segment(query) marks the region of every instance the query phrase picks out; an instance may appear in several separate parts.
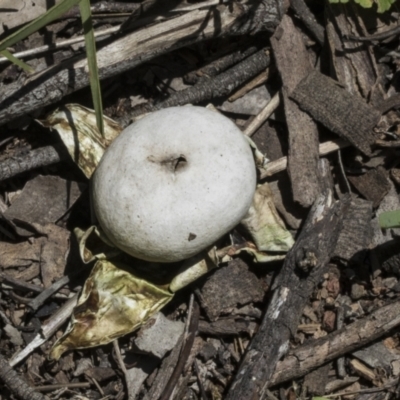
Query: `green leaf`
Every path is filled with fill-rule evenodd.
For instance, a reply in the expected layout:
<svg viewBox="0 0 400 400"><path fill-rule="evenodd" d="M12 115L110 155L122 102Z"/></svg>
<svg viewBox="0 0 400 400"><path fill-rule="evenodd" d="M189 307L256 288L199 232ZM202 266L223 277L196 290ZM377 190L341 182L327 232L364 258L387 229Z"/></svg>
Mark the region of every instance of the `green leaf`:
<svg viewBox="0 0 400 400"><path fill-rule="evenodd" d="M361 6L365 8L370 8L372 7L375 2L378 6L377 11L378 13L382 13L390 9L391 5L397 0L353 0ZM349 0L329 0L330 3L348 3Z"/></svg>
<svg viewBox="0 0 400 400"><path fill-rule="evenodd" d="M328 398L324 397L312 397L312 400L330 400Z"/></svg>
<svg viewBox="0 0 400 400"><path fill-rule="evenodd" d="M373 1L371 0L356 0L354 1L362 6L362 7L367 8L371 8L373 4Z"/></svg>
<svg viewBox="0 0 400 400"><path fill-rule="evenodd" d="M378 13L382 13L390 9L391 5L397 0L376 0L376 1L378 5Z"/></svg>
<svg viewBox="0 0 400 400"><path fill-rule="evenodd" d="M6 50L7 48L24 39L31 34L37 31L55 19L59 17L75 5L79 3L80 0L65 0L60 3L56 5L51 8L44 14L23 27L0 42L0 51Z"/></svg>
<svg viewBox="0 0 400 400"><path fill-rule="evenodd" d="M2 50L4 51L0 51L0 54L4 56L11 62L18 66L24 70L28 73L33 73L34 71L34 69L30 66L17 58L10 52L7 50Z"/></svg>
<svg viewBox="0 0 400 400"><path fill-rule="evenodd" d="M101 93L100 83L98 71L96 51L96 46L93 27L89 0L82 0L79 4L84 31L87 57L88 61L89 75L92 96L96 117L97 126L102 136L104 136L104 130L103 113Z"/></svg>
<svg viewBox="0 0 400 400"><path fill-rule="evenodd" d="M379 215L379 223L380 227L385 229L392 228L400 227L400 210L396 210L394 211L384 212Z"/></svg>

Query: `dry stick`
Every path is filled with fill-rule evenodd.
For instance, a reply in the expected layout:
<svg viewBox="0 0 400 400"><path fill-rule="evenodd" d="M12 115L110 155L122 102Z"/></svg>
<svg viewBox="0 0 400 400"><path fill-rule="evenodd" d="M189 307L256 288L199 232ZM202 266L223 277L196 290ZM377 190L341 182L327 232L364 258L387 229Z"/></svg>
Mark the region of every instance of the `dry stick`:
<svg viewBox="0 0 400 400"><path fill-rule="evenodd" d="M78 295L76 295L68 300L46 323L42 325L41 329L37 336L23 349L15 354L10 361L10 365L13 367L21 361L36 349L44 343L54 334L71 315L74 307L76 306Z"/></svg>
<svg viewBox="0 0 400 400"><path fill-rule="evenodd" d="M131 117L134 117L145 112L149 112L169 107L185 105L190 103L195 104L203 101L228 95L234 90L248 80L267 68L270 64L270 58L265 49L261 50L240 63L217 76L209 79L203 79L193 86L187 89L174 93L167 99L153 106L143 108L132 114Z"/></svg>
<svg viewBox="0 0 400 400"><path fill-rule="evenodd" d="M27 384L24 379L19 376L16 371L15 372L6 360L5 360L0 353L0 378L8 387L13 394L20 399L25 400L48 400L48 398L39 393L35 392L34 389Z"/></svg>
<svg viewBox="0 0 400 400"><path fill-rule="evenodd" d="M48 146L33 150L26 154L9 158L4 161L0 162L0 181L11 178L21 173L37 168L54 164L63 160L67 159L67 153L63 150L61 146Z"/></svg>
<svg viewBox="0 0 400 400"><path fill-rule="evenodd" d="M44 290L44 288L12 277L7 275L8 274L0 273L0 282L5 283L11 286L12 287L29 292L40 293Z"/></svg>
<svg viewBox="0 0 400 400"><path fill-rule="evenodd" d="M364 37L359 37L352 35L347 35L345 36L345 40L353 41L368 42L376 40L384 40L393 36L398 35L400 34L400 26L395 27L395 28L379 33Z"/></svg>
<svg viewBox="0 0 400 400"><path fill-rule="evenodd" d="M331 190L327 189L317 199L313 205L298 239L287 255L282 269L276 278L272 287L272 297L258 331L254 336L247 349L238 371L234 378L226 399L231 400L248 400L262 397L263 393L270 384L270 380L278 362L289 349L289 339L295 335L300 317L311 294L327 269L327 265L335 248L341 227L341 221L349 203L349 196L337 202L333 200ZM323 184L328 187L328 179L326 174Z"/></svg>
<svg viewBox="0 0 400 400"><path fill-rule="evenodd" d="M344 357L340 357L337 361L336 366L337 364L337 373L338 377L343 378L346 376L345 362L345 358ZM340 306L337 309L337 330L341 330L343 328L344 322L344 310L342 305L338 305Z"/></svg>
<svg viewBox="0 0 400 400"><path fill-rule="evenodd" d="M263 30L273 30L279 21L284 11L283 0L266 0L244 9L249 10L249 14L243 13L241 8L221 6L207 10L194 11L134 32L117 40L99 49L97 53L99 72L101 79L112 77L135 67L158 56L189 45L224 35L234 35L252 33ZM0 123L3 124L17 117L31 112L36 109L59 101L65 96L87 86L89 82L89 75L87 71L87 61L74 59L40 72L23 84L16 82L3 88L0 97Z"/></svg>
<svg viewBox="0 0 400 400"><path fill-rule="evenodd" d="M315 17L309 9L304 0L290 0L290 4L292 8L302 21L306 27L312 34L317 41L321 46L324 44L325 38L325 32L323 27L316 21Z"/></svg>
<svg viewBox="0 0 400 400"><path fill-rule="evenodd" d="M178 380L184 368L186 362L188 358L192 347L194 342L198 327L200 310L197 302L194 302L193 305L192 315L189 326L188 335L183 345L178 362L159 400L168 400L171 395Z"/></svg>
<svg viewBox="0 0 400 400"><path fill-rule="evenodd" d="M263 71L231 95L228 99L229 102L232 102L244 96L252 90L265 83L268 79L270 75L268 68L267 69Z"/></svg>
<svg viewBox="0 0 400 400"><path fill-rule="evenodd" d="M257 130L273 113L278 107L280 103L280 97L279 92L273 96L269 102L265 107L254 119L243 132L246 136L252 136Z"/></svg>
<svg viewBox="0 0 400 400"><path fill-rule="evenodd" d="M223 72L234 65L242 61L260 49L255 46L249 46L244 50L242 49L238 50L219 58L200 68L196 71L190 72L185 76L185 80L192 84L196 83L202 79L207 79L215 76Z"/></svg>
<svg viewBox="0 0 400 400"><path fill-rule="evenodd" d="M52 391L65 388L72 389L76 389L80 388L82 389L91 387L91 383L87 382L80 382L82 383L77 383L57 384L53 384L40 386L36 386L35 389L36 391L45 392Z"/></svg>
<svg viewBox="0 0 400 400"><path fill-rule="evenodd" d="M87 271L90 267L86 265L82 268L80 268L69 275L64 276L54 283L49 287L45 289L36 297L29 302L29 307L34 311L36 311L48 298L52 296L64 286L71 282L74 279L78 277L83 273ZM77 291L76 287L74 290Z"/></svg>
<svg viewBox="0 0 400 400"><path fill-rule="evenodd" d="M70 276L67 275L55 282L49 287L44 290L36 297L29 302L28 305L33 311L36 311L45 301L59 290L64 286L70 282Z"/></svg>
<svg viewBox="0 0 400 400"><path fill-rule="evenodd" d="M47 52L70 46L77 43L84 42L85 38L83 35L57 42L53 44L47 45L42 46L19 52L13 53L16 58L22 59L30 56L37 55ZM96 31L94 33L95 38L99 38L118 32L121 26L117 26L102 30ZM0 64L2 63L9 62L8 58L4 57L0 57Z"/></svg>
<svg viewBox="0 0 400 400"><path fill-rule="evenodd" d="M287 157L282 157L267 164L266 169L261 175L259 179L264 179L275 174L284 170L287 168ZM322 156L346 147L350 146L350 143L342 139L338 139L334 141L328 141L323 143L319 145L319 155Z"/></svg>
<svg viewBox="0 0 400 400"><path fill-rule="evenodd" d="M270 386L279 384L283 382L299 378L305 375L314 369L324 364L362 347L390 333L392 329L397 328L400 324L400 300L397 300L377 309L367 316L350 324L345 327L326 336L309 342L293 350L286 356L284 360L279 362L277 366L276 371L268 385Z"/></svg>

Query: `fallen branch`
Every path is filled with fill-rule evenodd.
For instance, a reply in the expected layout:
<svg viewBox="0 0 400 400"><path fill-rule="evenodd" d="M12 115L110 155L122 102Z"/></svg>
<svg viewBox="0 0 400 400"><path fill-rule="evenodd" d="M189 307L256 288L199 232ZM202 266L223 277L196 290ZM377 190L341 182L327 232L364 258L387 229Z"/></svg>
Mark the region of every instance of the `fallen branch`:
<svg viewBox="0 0 400 400"><path fill-rule="evenodd" d="M165 100L152 106L145 107L140 109L135 113L131 114L132 118L144 113L159 110L164 108L189 104L195 104L203 101L228 95L234 90L251 78L258 74L269 66L270 62L270 58L267 50L260 50L235 66L220 74L210 79L203 79L193 86L187 89L175 93Z"/></svg>
<svg viewBox="0 0 400 400"><path fill-rule="evenodd" d="M349 203L349 197L334 203L331 192L328 188L318 197L311 210L298 239L286 258L282 269L276 278L272 287L272 297L258 331L254 336L248 347L226 398L230 400L248 400L261 397L266 388L271 385L271 378L278 362L289 349L289 340L296 333L299 320L305 305L312 293L326 271L328 263L335 248L341 227L341 221ZM330 179L325 178L324 186L328 187L326 182Z"/></svg>
<svg viewBox="0 0 400 400"><path fill-rule="evenodd" d="M60 162L68 157L67 151L62 151L61 146L47 146L41 148L32 150L25 154L8 158L0 163L0 181L11 178L21 173Z"/></svg>
<svg viewBox="0 0 400 400"><path fill-rule="evenodd" d="M5 383L12 393L20 399L25 400L48 400L48 397L36 392L33 388L28 385L25 380L18 375L16 371L14 371L8 362L0 354L0 379Z"/></svg>
<svg viewBox="0 0 400 400"><path fill-rule="evenodd" d="M314 369L324 364L362 347L389 333L392 329L397 328L400 324L400 300L398 300L379 308L366 317L354 322L339 330L319 339L311 341L293 350L286 356L284 360L279 362L275 372L268 386L275 385L304 376Z"/></svg>
<svg viewBox="0 0 400 400"><path fill-rule="evenodd" d="M315 17L309 9L307 5L304 0L290 0L291 7L302 21L306 27L312 34L317 41L321 46L324 44L325 38L325 32L323 27L316 21Z"/></svg>

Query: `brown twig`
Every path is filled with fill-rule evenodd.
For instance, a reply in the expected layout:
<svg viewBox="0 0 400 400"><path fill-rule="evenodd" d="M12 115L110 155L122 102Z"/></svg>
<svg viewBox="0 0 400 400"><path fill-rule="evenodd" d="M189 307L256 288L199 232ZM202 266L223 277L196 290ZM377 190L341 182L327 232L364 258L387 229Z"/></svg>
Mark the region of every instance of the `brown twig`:
<svg viewBox="0 0 400 400"><path fill-rule="evenodd" d="M199 320L199 315L200 311L197 302L194 302L193 309L188 331L188 335L183 345L178 362L159 400L168 400L171 395L178 380L184 368L186 362L189 356L197 332Z"/></svg>
<svg viewBox="0 0 400 400"><path fill-rule="evenodd" d="M324 44L325 38L325 32L323 27L315 20L315 16L313 15L304 1L305 0L290 0L290 4L292 8L298 16L303 22L306 27L312 34L317 41L321 46Z"/></svg>
<svg viewBox="0 0 400 400"><path fill-rule="evenodd" d="M33 311L36 311L48 298L52 296L63 287L69 283L73 279L77 277L87 270L87 268L81 268L76 271L70 275L67 275L61 278L50 286L42 291L39 295L30 301L29 306ZM73 289L76 290L78 289Z"/></svg>
<svg viewBox="0 0 400 400"><path fill-rule="evenodd" d="M346 35L344 39L350 41L369 42L377 40L384 40L396 35L400 35L400 26L395 27L395 28L382 32L368 36L363 37L359 37L352 35Z"/></svg>
<svg viewBox="0 0 400 400"><path fill-rule="evenodd" d="M4 358L0 354L0 378L8 387L12 393L20 399L25 400L48 400L48 398L37 392L25 382L25 380L18 375Z"/></svg>

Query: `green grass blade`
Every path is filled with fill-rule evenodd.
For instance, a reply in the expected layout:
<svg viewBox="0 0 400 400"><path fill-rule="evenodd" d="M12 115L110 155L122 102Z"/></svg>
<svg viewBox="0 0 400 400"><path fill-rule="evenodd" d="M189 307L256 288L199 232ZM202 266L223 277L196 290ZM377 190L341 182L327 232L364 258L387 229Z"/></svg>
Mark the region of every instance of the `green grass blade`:
<svg viewBox="0 0 400 400"><path fill-rule="evenodd" d="M96 46L93 27L89 0L82 0L79 5L84 30L86 50L89 72L90 84L98 129L102 136L104 135L104 130L103 113L101 93L100 83L97 64Z"/></svg>
<svg viewBox="0 0 400 400"><path fill-rule="evenodd" d="M380 227L385 229L392 228L400 227L400 210L396 210L394 211L390 211L381 213L379 216L379 223Z"/></svg>
<svg viewBox="0 0 400 400"><path fill-rule="evenodd" d="M34 71L34 69L30 66L17 58L10 52L7 50L2 50L4 51L0 51L0 54L7 58L8 60L18 66L24 70L28 73L33 73Z"/></svg>
<svg viewBox="0 0 400 400"><path fill-rule="evenodd" d="M0 51L4 50L18 42L24 39L31 34L37 31L55 19L59 17L75 5L79 3L80 0L65 0L49 9L46 13L29 23L19 30L9 36L0 42Z"/></svg>

